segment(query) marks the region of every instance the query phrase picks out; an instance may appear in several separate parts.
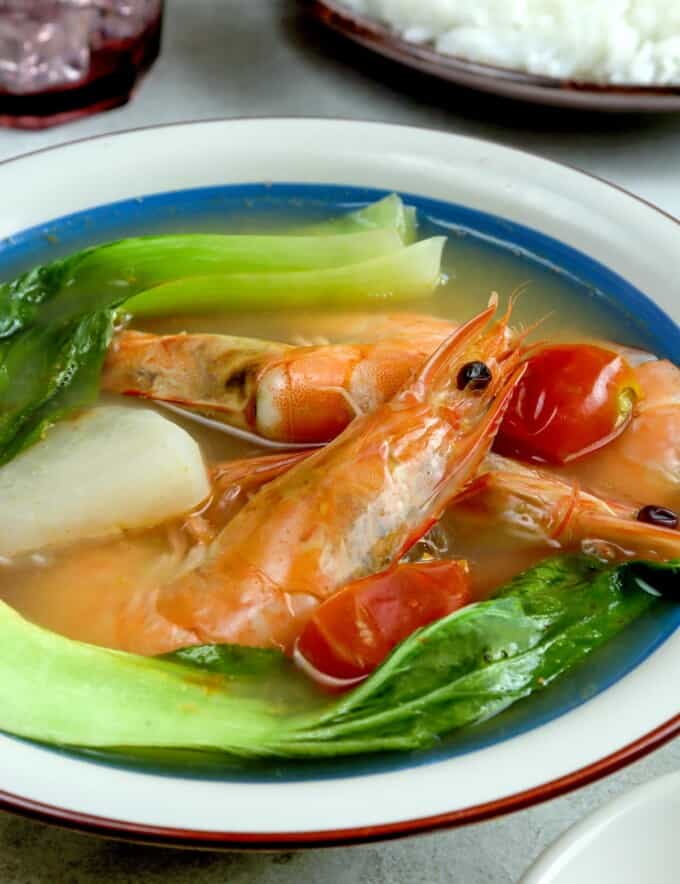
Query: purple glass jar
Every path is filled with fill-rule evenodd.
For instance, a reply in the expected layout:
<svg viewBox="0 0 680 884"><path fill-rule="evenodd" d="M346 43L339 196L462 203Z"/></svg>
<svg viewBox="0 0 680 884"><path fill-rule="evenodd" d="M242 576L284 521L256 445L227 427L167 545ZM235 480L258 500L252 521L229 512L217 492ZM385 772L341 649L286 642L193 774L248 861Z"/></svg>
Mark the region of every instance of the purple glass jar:
<svg viewBox="0 0 680 884"><path fill-rule="evenodd" d="M128 101L139 79L159 55L163 6L162 0L0 0L0 125L29 129L41 129L121 105Z"/></svg>

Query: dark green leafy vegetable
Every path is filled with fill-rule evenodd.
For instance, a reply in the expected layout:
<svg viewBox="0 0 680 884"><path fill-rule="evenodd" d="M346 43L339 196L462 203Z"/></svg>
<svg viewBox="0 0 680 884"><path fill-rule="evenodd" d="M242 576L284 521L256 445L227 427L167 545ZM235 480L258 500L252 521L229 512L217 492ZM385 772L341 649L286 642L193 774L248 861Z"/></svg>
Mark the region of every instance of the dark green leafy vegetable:
<svg viewBox="0 0 680 884"><path fill-rule="evenodd" d="M193 648L161 658L144 658L77 643L30 624L5 605L0 605L0 728L8 732L49 743L96 749L201 749L243 756L319 757L394 749L412 749L430 745L444 732L488 718L520 699L542 689L568 671L659 601L654 591L680 579L680 560L664 564L636 562L611 567L588 557L559 557L545 562L519 576L491 600L465 608L409 636L370 678L337 700L318 696L310 711L300 713L301 674L280 653L225 646Z"/></svg>
<svg viewBox="0 0 680 884"><path fill-rule="evenodd" d="M0 340L0 465L10 460L22 450L37 441L51 424L76 410L92 403L97 398L102 363L110 341L113 325L113 314L109 311L97 311L72 321L44 324L39 322L5 341Z"/></svg>
<svg viewBox="0 0 680 884"><path fill-rule="evenodd" d="M292 753L305 755L309 745L315 754L331 754L392 748L415 748L430 745L439 734L493 716L518 700L546 687L652 606L655 598L632 584L623 589L628 564L613 568L586 557L551 558L517 577L492 600L466 608L419 631L401 644L383 666L370 678L321 716L299 726L295 746L286 747ZM651 569L639 564L652 586L660 573L680 577L680 561Z"/></svg>
<svg viewBox="0 0 680 884"><path fill-rule="evenodd" d="M634 562L622 573L622 579L625 587L636 586L656 596L661 596L676 601L680 600L680 583L677 570L666 563L658 562Z"/></svg>

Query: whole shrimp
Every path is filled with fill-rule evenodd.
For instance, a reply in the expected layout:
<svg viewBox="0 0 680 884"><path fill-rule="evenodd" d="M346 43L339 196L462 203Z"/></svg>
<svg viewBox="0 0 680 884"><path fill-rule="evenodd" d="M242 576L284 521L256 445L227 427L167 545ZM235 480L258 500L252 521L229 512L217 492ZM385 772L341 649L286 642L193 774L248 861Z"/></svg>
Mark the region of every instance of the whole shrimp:
<svg viewBox="0 0 680 884"><path fill-rule="evenodd" d="M211 334L156 335L124 330L112 342L103 371L102 388L107 391L139 396L178 405L271 440L293 444L324 443L338 435L356 415L372 411L393 396L412 374L455 328L451 323L429 316L374 317L370 343L352 343L294 347L286 344ZM367 318L353 327L358 334L368 333Z"/></svg>
<svg viewBox="0 0 680 884"><path fill-rule="evenodd" d="M474 597L482 597L521 571L560 551L577 551L615 559L635 557L660 559L680 557L680 532L638 522L636 505L586 492L576 481L488 453L476 476L454 499L435 528L407 556L416 560L418 552L467 558ZM93 544L56 558L39 577L39 591L21 592L21 582L8 598L28 617L77 639L106 646L141 649L193 643L192 635L149 611L145 636L140 637L141 621L123 631L115 611L137 597L194 570L206 558L216 537L264 486L314 455L306 450L230 461L213 467L211 504L199 512L140 534Z"/></svg>
<svg viewBox="0 0 680 884"><path fill-rule="evenodd" d="M383 570L399 560L410 547L422 537L475 472L488 451L514 387L522 375L516 344L508 346L507 328L509 313L485 330L496 309L495 304L451 334L395 397L372 412L356 418L341 435L256 493L215 538L202 565L173 582L136 595L121 611L118 646L143 653L159 653L189 644L227 642L256 646L273 646L288 650L316 606L348 582ZM482 360L491 374L482 390L466 382L465 366Z"/></svg>

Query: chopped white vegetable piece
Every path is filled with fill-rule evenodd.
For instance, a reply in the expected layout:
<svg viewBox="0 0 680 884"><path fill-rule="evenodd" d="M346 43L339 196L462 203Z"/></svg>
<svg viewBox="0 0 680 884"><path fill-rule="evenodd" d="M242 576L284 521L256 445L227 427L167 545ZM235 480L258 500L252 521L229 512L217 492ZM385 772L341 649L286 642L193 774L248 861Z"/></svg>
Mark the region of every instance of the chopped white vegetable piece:
<svg viewBox="0 0 680 884"><path fill-rule="evenodd" d="M43 440L0 469L0 556L11 556L37 549L154 525L193 509L209 494L209 480L199 447L187 432L154 411L124 406L102 406L91 410L76 419L60 423L51 429Z"/></svg>

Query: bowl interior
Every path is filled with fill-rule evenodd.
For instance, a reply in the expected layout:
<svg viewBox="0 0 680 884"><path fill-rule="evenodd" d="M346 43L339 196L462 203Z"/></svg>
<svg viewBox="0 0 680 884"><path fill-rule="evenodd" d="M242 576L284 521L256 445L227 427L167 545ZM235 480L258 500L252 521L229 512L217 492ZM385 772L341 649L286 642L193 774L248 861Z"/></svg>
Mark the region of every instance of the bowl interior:
<svg viewBox="0 0 680 884"><path fill-rule="evenodd" d="M446 234L450 239L445 267L455 278L457 254L482 260L486 253L514 268L517 282L532 281L523 300L530 316L548 307L541 293L557 283L568 296L570 313L585 315L612 336L680 363L680 328L645 295L606 267L573 248L526 226L465 206L402 193L407 202L418 207L421 234ZM177 231L198 231L275 226L283 219L296 224L345 211L383 196L384 191L340 185L295 184L246 184L189 189L132 199L73 214L21 232L0 243L0 279L10 278L23 270L89 245L132 235ZM680 606L660 605L569 677L484 724L460 732L441 742L435 750L407 755L388 755L313 763L232 763L221 757L177 753L155 754L145 759L88 753L91 762L140 767L155 773L182 773L199 777L251 782L310 780L363 775L421 765L450 758L502 742L551 721L602 692L646 659L680 625ZM481 276L474 296L482 307L489 293Z"/></svg>

